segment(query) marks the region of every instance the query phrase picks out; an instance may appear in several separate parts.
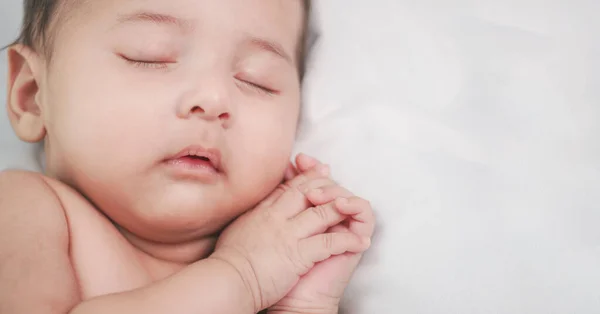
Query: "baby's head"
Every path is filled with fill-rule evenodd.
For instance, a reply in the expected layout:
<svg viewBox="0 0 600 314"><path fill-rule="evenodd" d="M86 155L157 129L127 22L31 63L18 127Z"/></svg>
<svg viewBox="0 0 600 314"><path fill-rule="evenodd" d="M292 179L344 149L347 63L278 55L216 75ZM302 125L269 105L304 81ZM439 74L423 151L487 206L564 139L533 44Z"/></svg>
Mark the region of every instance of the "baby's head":
<svg viewBox="0 0 600 314"><path fill-rule="evenodd" d="M298 0L25 0L26 18L19 44L9 47L8 113L15 131L22 140L30 142L44 141L47 173L77 189L121 227L143 238L169 242L214 233L235 217L259 202L280 183L291 156L299 114L303 40L306 29L307 1Z"/></svg>

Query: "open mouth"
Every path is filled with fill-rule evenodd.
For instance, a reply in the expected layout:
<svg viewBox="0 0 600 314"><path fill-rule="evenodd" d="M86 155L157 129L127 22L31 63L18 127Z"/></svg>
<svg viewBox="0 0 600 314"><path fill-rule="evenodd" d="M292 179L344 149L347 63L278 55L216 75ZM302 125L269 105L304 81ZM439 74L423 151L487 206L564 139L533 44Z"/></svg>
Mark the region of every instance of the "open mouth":
<svg viewBox="0 0 600 314"><path fill-rule="evenodd" d="M166 160L170 163L179 165L189 169L209 168L217 172L221 172L221 156L220 151L213 149L206 149L200 146L191 146L184 149L177 154Z"/></svg>
<svg viewBox="0 0 600 314"><path fill-rule="evenodd" d="M182 165L192 169L197 168L209 168L215 170L213 171L218 171L218 169L210 158L205 156L189 155L184 156L180 157L173 160L173 163Z"/></svg>
<svg viewBox="0 0 600 314"><path fill-rule="evenodd" d="M194 160L201 161L210 162L210 159L207 157L201 156L189 155L184 157L184 158L188 158Z"/></svg>

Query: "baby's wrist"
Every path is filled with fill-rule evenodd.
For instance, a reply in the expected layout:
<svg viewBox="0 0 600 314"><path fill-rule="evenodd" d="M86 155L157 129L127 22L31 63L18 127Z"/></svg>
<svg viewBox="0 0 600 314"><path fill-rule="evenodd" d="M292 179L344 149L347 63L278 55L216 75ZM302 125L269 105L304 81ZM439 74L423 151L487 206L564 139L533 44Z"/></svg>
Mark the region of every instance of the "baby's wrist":
<svg viewBox="0 0 600 314"><path fill-rule="evenodd" d="M228 273L227 278L231 278L232 282L241 294L239 301L244 304L247 304L248 311L244 311L244 313L256 313L262 310L262 303L260 297L260 293L258 293L258 285L253 275L248 272L252 272L244 269L247 267L240 267L241 263L226 257L216 252L208 258L216 263L220 264L224 271Z"/></svg>

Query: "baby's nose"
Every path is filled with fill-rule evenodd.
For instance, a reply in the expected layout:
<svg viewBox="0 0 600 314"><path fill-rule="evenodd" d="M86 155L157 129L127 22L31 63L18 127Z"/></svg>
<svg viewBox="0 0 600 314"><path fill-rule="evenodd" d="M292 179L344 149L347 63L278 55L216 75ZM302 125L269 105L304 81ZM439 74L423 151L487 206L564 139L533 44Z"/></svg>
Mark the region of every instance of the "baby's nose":
<svg viewBox="0 0 600 314"><path fill-rule="evenodd" d="M182 119L188 119L196 117L209 121L219 120L225 122L231 119L231 108L230 99L228 96L227 89L223 86L214 86L217 84L209 84L213 86L206 86L188 94L188 96L183 98L178 105L177 112L178 117Z"/></svg>
<svg viewBox="0 0 600 314"><path fill-rule="evenodd" d="M183 115L180 115L181 118L190 118L194 116L209 120L227 120L230 118L230 114L226 107L227 106L205 106L197 105L188 110L185 108Z"/></svg>

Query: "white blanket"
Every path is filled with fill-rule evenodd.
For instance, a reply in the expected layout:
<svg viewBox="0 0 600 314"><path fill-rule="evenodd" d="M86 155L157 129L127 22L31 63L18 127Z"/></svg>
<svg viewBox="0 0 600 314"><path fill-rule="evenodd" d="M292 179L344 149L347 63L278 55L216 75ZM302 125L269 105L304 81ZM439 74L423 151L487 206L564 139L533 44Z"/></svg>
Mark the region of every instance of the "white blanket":
<svg viewBox="0 0 600 314"><path fill-rule="evenodd" d="M298 149L315 155L332 165L337 180L373 202L380 222L375 244L358 271L344 301L344 313L357 314L391 313L429 314L600 313L600 69L599 0L418 0L315 0L320 35L314 51L306 83L306 101ZM36 168L31 146L16 144L2 111L0 118L0 169L10 166ZM0 1L0 42L8 42L17 30L19 0Z"/></svg>

